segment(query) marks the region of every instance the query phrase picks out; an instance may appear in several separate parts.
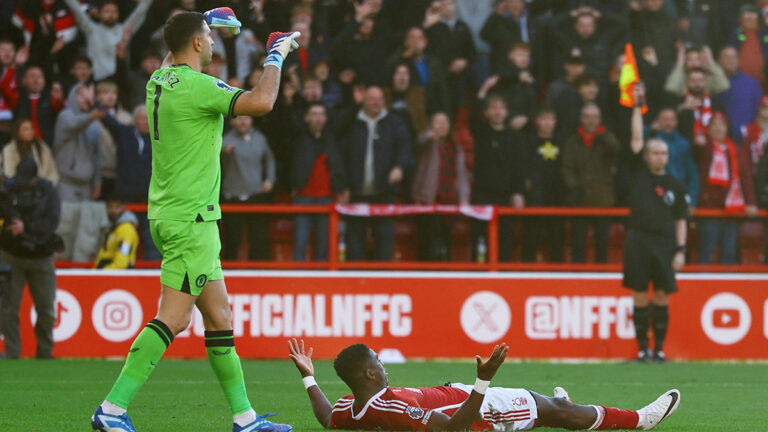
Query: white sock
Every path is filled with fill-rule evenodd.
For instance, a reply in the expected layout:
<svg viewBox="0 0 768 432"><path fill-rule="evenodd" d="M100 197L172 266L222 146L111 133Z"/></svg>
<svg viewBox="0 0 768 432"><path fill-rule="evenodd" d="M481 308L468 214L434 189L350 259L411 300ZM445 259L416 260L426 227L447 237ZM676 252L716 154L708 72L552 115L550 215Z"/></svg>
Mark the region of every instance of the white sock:
<svg viewBox="0 0 768 432"><path fill-rule="evenodd" d="M240 426L244 426L254 422L256 419L256 412L252 409L244 413L238 414L233 416L233 422Z"/></svg>
<svg viewBox="0 0 768 432"><path fill-rule="evenodd" d="M112 415L119 416L126 413L126 409L118 406L106 400L105 399L101 405L102 410L107 414Z"/></svg>

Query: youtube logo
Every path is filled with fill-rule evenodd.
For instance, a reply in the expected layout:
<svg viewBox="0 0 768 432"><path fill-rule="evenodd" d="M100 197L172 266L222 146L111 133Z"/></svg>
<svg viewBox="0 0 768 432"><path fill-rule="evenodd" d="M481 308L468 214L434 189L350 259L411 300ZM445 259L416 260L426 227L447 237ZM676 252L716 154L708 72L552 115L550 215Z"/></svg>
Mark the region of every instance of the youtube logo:
<svg viewBox="0 0 768 432"><path fill-rule="evenodd" d="M715 309L712 314L712 322L714 327L723 328L738 328L740 323L740 313L738 309Z"/></svg>
<svg viewBox="0 0 768 432"><path fill-rule="evenodd" d="M751 325L751 312L746 302L739 296L733 293L720 293L707 300L701 312L701 325L702 329L709 339L716 343L723 345L731 345L740 341L745 337L749 330Z"/></svg>

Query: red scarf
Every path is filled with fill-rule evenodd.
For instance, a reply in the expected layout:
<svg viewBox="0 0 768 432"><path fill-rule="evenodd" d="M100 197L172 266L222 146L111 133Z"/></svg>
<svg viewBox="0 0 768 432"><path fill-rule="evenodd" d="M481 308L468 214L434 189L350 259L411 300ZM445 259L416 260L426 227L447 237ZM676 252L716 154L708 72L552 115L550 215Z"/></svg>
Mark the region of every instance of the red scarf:
<svg viewBox="0 0 768 432"><path fill-rule="evenodd" d="M759 163L759 161L763 154L765 145L768 140L768 133L762 129L759 123L756 120L753 124L743 127L742 133L744 137L744 142L747 147L751 163L752 163L755 168Z"/></svg>
<svg viewBox="0 0 768 432"><path fill-rule="evenodd" d="M454 204L457 202L456 193L456 188L457 154L456 145L451 139L447 139L438 145L438 150L440 161L438 181L438 192L436 202L439 204Z"/></svg>
<svg viewBox="0 0 768 432"><path fill-rule="evenodd" d="M720 143L712 141L713 150L713 154L708 176L708 184L729 188L725 203L725 211L739 212L744 210L745 206L744 196L741 187L738 157L736 148L730 138L726 137L724 143L727 148L727 154Z"/></svg>
<svg viewBox="0 0 768 432"><path fill-rule="evenodd" d="M583 126L578 126L577 133L579 134L587 148L591 148L593 146L595 138L600 135L606 132L604 125L599 125L591 135Z"/></svg>
<svg viewBox="0 0 768 432"><path fill-rule="evenodd" d="M712 117L712 110L711 99L708 93L704 93L702 96L702 102L698 109L694 109L694 122L693 135L694 137L701 134L706 134ZM686 93L686 98L693 97L690 93Z"/></svg>

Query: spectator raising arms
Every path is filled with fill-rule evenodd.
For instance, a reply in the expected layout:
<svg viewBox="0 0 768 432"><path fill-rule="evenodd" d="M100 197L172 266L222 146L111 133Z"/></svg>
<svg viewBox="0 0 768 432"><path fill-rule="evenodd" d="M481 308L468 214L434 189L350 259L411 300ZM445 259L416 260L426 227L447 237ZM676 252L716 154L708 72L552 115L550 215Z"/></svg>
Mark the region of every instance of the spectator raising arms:
<svg viewBox="0 0 768 432"><path fill-rule="evenodd" d="M63 107L63 97L61 85L54 83L49 90L46 85L46 78L42 67L30 65L22 73L21 88L15 83L16 73L15 69L8 69L0 82L0 92L6 102L14 111L14 117L32 119L36 137L46 142L54 142L54 124L58 113Z"/></svg>
<svg viewBox="0 0 768 432"><path fill-rule="evenodd" d="M56 140L54 144L54 151L58 170L60 175L59 190L62 201L75 201L94 200L101 195L101 170L100 131L99 124L93 121L103 119L107 112L94 107L94 90L93 85L77 85L71 90L68 100L68 106L59 116L56 122Z"/></svg>
<svg viewBox="0 0 768 432"><path fill-rule="evenodd" d="M64 0L72 10L78 26L86 39L86 51L93 64L93 71L94 79L100 80L114 75L116 71L117 47L123 38L126 31L132 35L140 28L151 5L153 0L141 0L125 22L119 22L119 2L115 0L106 0L101 3L98 10L98 22L94 21L80 6L77 0Z"/></svg>

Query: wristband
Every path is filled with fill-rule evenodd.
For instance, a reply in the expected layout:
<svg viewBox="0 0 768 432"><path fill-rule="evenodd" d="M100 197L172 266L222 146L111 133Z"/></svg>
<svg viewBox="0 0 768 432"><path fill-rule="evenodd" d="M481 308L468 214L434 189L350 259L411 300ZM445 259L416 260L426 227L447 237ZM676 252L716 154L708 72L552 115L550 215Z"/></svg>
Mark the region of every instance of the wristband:
<svg viewBox="0 0 768 432"><path fill-rule="evenodd" d="M303 378L302 379L305 389L308 389L313 386L317 386L316 379L312 376L308 376Z"/></svg>
<svg viewBox="0 0 768 432"><path fill-rule="evenodd" d="M489 386L490 382L491 381L484 380L477 378L475 383L474 386L473 391L484 395Z"/></svg>
<svg viewBox="0 0 768 432"><path fill-rule="evenodd" d="M687 249L686 246L682 245L684 246L677 246L675 250L677 254L678 253L682 253L685 254L687 253Z"/></svg>
<svg viewBox="0 0 768 432"><path fill-rule="evenodd" d="M273 65L278 67L281 70L284 60L283 56L278 52L276 51L274 52L269 54L266 59L263 65L265 67L269 65Z"/></svg>

